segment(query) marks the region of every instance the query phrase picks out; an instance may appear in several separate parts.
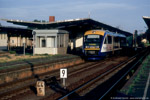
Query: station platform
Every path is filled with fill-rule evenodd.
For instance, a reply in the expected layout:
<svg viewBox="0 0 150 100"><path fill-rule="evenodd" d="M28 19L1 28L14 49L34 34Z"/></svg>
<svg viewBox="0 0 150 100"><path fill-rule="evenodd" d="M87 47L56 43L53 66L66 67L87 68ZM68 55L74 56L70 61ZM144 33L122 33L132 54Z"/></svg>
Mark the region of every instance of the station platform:
<svg viewBox="0 0 150 100"><path fill-rule="evenodd" d="M62 62L68 59L77 59L75 58L79 59L80 57L76 55L69 54L57 55L33 55L35 56L31 55L20 55L10 54L6 54L8 55L3 56L5 55L0 55L0 73L7 72L10 70L10 71L15 70L23 69L28 67L32 65L35 66L48 63L55 63Z"/></svg>
<svg viewBox="0 0 150 100"><path fill-rule="evenodd" d="M33 58L29 57L31 58L23 59L26 57L22 56L22 59L20 58L17 59L12 61L4 62L0 63L0 85L3 84L9 83L15 81L19 81L17 80L33 77L35 77L43 74L52 72L60 69L61 68L69 67L77 64L84 63L84 61L80 56L68 54L64 54L66 55L46 55L41 57Z"/></svg>
<svg viewBox="0 0 150 100"><path fill-rule="evenodd" d="M136 71L134 74L128 81L120 91L119 90L118 98L123 99L131 99L136 100L134 99L138 100L136 99L141 100L150 100L150 53L145 59L140 66Z"/></svg>

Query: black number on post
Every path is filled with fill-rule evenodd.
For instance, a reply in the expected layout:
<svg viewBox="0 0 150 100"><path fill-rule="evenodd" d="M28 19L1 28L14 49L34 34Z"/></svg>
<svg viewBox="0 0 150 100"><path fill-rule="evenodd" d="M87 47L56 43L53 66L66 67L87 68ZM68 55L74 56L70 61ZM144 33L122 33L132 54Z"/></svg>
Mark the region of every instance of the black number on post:
<svg viewBox="0 0 150 100"><path fill-rule="evenodd" d="M65 74L65 70L62 70L63 77Z"/></svg>
<svg viewBox="0 0 150 100"><path fill-rule="evenodd" d="M41 83L41 87L43 87L43 83Z"/></svg>
<svg viewBox="0 0 150 100"><path fill-rule="evenodd" d="M37 86L40 87L40 83L39 81Z"/></svg>
<svg viewBox="0 0 150 100"><path fill-rule="evenodd" d="M39 93L43 92L42 91L41 87L40 89L39 87Z"/></svg>

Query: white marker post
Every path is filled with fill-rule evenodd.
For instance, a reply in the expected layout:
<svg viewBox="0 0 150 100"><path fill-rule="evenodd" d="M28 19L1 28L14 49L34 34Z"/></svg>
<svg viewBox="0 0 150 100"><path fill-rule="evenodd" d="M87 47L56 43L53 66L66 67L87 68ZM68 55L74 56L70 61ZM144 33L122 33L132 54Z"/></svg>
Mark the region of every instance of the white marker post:
<svg viewBox="0 0 150 100"><path fill-rule="evenodd" d="M36 85L37 89L37 96L45 96L45 82L43 81L37 81Z"/></svg>
<svg viewBox="0 0 150 100"><path fill-rule="evenodd" d="M60 68L60 78L63 78L63 85L65 89L66 83L65 85L65 80L67 77L67 69L66 68L62 68L61 70Z"/></svg>
<svg viewBox="0 0 150 100"><path fill-rule="evenodd" d="M23 48L24 46L23 52L24 50L24 57L25 55L25 48L26 44L24 42L23 44Z"/></svg>

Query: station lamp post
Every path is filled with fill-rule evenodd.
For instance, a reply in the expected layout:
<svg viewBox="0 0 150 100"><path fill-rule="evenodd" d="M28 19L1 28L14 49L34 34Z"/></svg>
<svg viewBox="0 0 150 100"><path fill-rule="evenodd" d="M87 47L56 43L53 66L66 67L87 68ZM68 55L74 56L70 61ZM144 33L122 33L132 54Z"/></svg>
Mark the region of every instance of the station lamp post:
<svg viewBox="0 0 150 100"><path fill-rule="evenodd" d="M33 57L35 53L35 38L36 32L34 31L32 31L33 39Z"/></svg>

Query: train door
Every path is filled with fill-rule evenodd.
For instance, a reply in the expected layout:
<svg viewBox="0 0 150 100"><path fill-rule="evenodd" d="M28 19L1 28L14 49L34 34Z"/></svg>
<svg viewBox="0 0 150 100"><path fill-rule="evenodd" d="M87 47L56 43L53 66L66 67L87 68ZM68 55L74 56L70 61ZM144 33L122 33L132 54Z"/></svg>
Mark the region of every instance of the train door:
<svg viewBox="0 0 150 100"><path fill-rule="evenodd" d="M107 36L108 40L107 49L108 52L113 50L113 47L112 36L110 35Z"/></svg>
<svg viewBox="0 0 150 100"><path fill-rule="evenodd" d="M102 47L102 51L100 52L109 52L113 50L113 41L111 40L113 40L111 35L106 35L104 39L104 42Z"/></svg>

